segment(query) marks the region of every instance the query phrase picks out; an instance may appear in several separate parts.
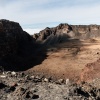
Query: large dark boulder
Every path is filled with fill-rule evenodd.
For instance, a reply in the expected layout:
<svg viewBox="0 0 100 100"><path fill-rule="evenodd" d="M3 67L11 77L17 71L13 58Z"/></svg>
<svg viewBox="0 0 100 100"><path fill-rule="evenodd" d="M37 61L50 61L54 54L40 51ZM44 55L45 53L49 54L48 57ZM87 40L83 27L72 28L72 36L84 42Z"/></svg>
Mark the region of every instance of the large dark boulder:
<svg viewBox="0 0 100 100"><path fill-rule="evenodd" d="M24 70L28 68L33 66L34 58L35 54L36 56L36 52L37 50L36 45L33 38L27 33L24 31L23 30L19 24L19 23L14 22L6 20L0 20L0 66L3 66L5 70Z"/></svg>

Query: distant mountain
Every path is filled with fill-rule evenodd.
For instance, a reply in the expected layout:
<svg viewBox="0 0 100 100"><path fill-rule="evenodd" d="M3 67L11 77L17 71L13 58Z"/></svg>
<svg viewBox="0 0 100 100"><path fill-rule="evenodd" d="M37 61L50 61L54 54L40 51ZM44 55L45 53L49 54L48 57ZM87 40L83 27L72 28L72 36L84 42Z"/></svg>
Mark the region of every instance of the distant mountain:
<svg viewBox="0 0 100 100"><path fill-rule="evenodd" d="M61 43L67 41L71 39L83 39L96 38L100 37L100 25L74 25L64 24L60 24L56 27L50 28L48 27L41 31L37 34L34 34L33 37L34 38L36 42L44 44L47 44L45 45L50 44Z"/></svg>

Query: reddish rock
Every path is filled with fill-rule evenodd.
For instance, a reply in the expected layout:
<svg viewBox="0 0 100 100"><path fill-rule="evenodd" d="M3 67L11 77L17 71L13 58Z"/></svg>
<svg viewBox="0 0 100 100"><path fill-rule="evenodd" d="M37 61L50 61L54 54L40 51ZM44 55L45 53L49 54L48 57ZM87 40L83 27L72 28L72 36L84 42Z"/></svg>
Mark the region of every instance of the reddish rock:
<svg viewBox="0 0 100 100"><path fill-rule="evenodd" d="M80 81L92 82L94 79L99 78L100 78L100 60L99 58L96 62L87 64L84 69L83 69L81 74L80 77Z"/></svg>

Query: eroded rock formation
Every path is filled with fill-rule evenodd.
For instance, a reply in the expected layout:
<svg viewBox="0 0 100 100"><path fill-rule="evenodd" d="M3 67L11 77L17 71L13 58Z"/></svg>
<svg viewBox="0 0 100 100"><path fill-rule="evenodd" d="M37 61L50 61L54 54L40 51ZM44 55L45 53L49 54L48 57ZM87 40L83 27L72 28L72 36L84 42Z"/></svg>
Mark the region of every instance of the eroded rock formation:
<svg viewBox="0 0 100 100"><path fill-rule="evenodd" d="M36 41L40 43L51 44L59 43L64 42L69 40L67 39L83 39L96 38L100 37L100 26L98 25L71 25L65 24L61 24L56 27L52 28L48 28L48 27L43 30L38 33L40 34L34 34L33 37Z"/></svg>
<svg viewBox="0 0 100 100"><path fill-rule="evenodd" d="M24 69L22 68L28 66L28 64L32 62L31 60L35 54L36 48L36 46L34 40L29 34L24 31L23 30L19 24L19 23L14 22L6 20L0 20L0 66L5 66L5 69L10 70L11 70L10 68L14 69L12 70L17 69ZM8 67L9 66L11 67Z"/></svg>

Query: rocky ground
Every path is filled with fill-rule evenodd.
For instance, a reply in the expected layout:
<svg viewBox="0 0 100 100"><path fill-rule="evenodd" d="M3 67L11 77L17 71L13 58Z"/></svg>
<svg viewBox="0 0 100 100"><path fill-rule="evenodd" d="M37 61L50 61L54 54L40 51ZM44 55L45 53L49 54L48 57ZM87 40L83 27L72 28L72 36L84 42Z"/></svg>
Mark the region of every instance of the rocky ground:
<svg viewBox="0 0 100 100"><path fill-rule="evenodd" d="M29 75L25 75L25 73L21 72L12 72L8 71L10 72L4 72L0 74L0 100L100 100L100 88L95 87L93 84L82 82L84 83L78 84L74 83L68 79L64 80L62 79L56 80L58 81L53 81L52 78L48 78L48 79L44 77L34 76Z"/></svg>

